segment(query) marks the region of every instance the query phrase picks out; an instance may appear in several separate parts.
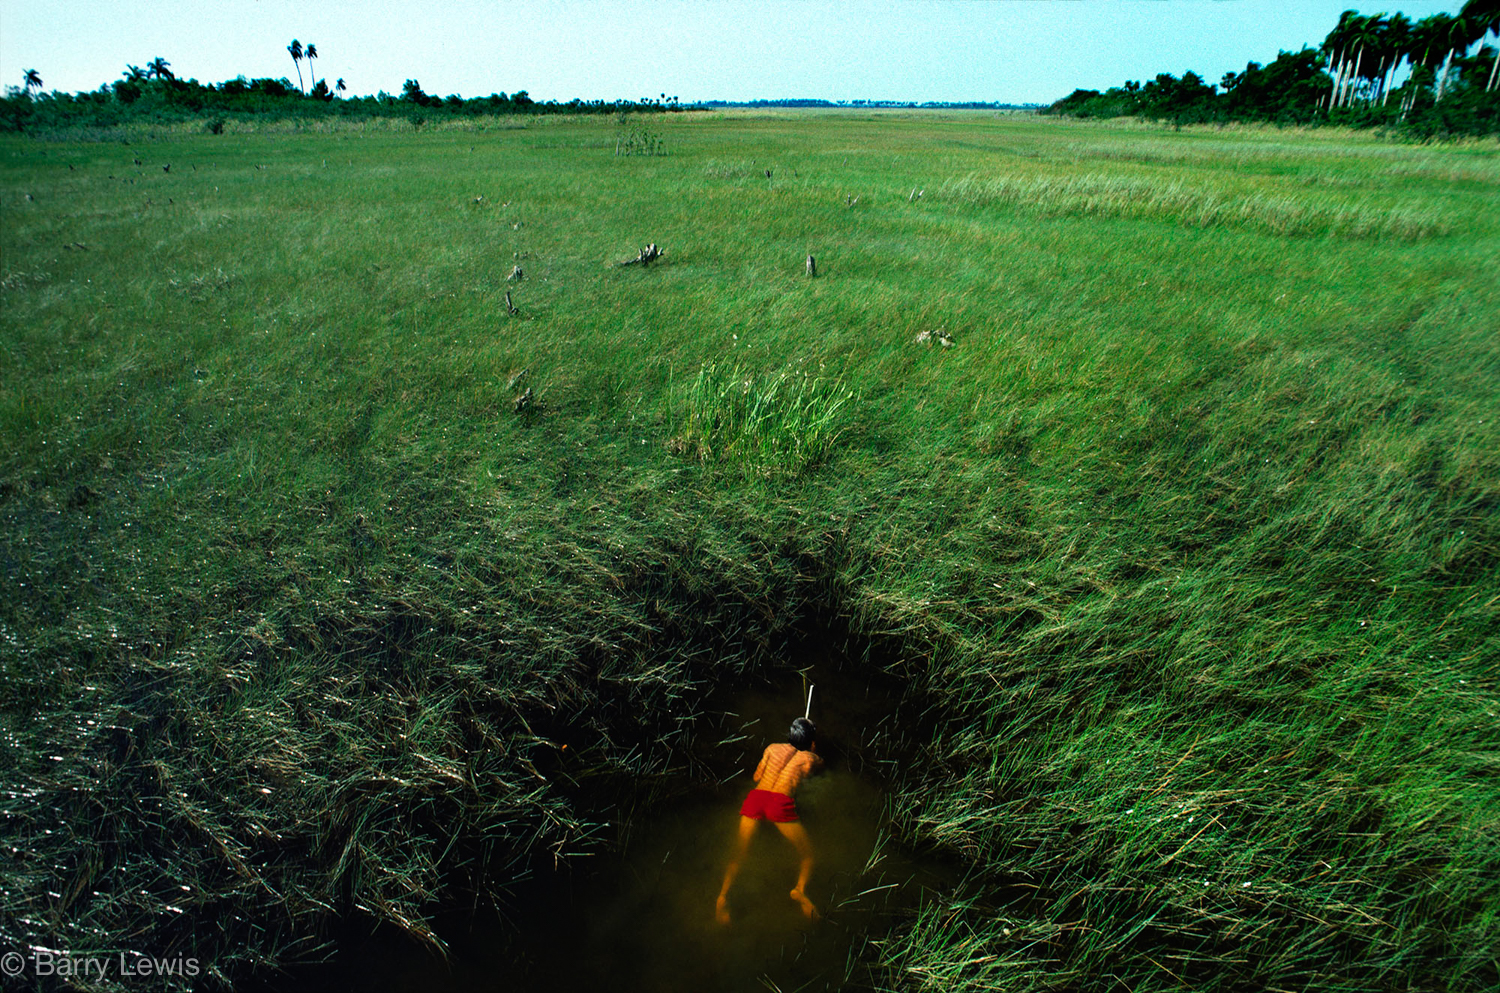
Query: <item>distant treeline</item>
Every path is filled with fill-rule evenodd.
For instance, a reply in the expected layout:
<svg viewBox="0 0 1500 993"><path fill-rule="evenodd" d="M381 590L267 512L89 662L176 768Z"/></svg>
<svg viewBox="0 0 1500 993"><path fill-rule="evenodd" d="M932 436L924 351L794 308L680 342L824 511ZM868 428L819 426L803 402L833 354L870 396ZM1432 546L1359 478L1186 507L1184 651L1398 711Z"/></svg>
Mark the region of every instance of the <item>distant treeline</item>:
<svg viewBox="0 0 1500 993"><path fill-rule="evenodd" d="M925 101L865 100L839 101L811 98L780 98L746 101L705 101L697 105L707 108L743 107L758 108L764 107L809 108L885 108L1039 110L1042 104L1018 104L978 101Z"/></svg>
<svg viewBox="0 0 1500 993"><path fill-rule="evenodd" d="M1242 73L1228 73L1215 85L1189 70L1180 79L1164 72L1148 82L1130 81L1104 91L1078 89L1041 113L1100 118L1134 116L1183 124L1246 121L1292 124L1341 124L1359 127L1389 127L1417 137L1500 135L1500 50L1483 43L1473 55L1469 50L1488 37L1500 37L1500 0L1469 0L1458 15L1437 14L1414 23L1401 14L1364 16L1346 10L1321 47L1281 53L1267 66L1252 61Z"/></svg>
<svg viewBox="0 0 1500 993"><path fill-rule="evenodd" d="M357 118L406 117L418 125L430 119L495 114L587 114L633 112L669 112L681 109L676 96L612 101L574 99L564 103L533 101L524 89L511 94L495 93L482 97L436 96L425 93L416 79L407 80L402 93L344 98L320 80L307 94L285 78L248 80L242 76L219 84L202 84L192 79L180 79L159 68L144 71L131 67L123 78L87 93L41 92L28 72L26 88L11 87L0 101L0 130L21 131L83 126L107 127L141 121L165 123L202 118L209 130L221 130L226 121L329 117Z"/></svg>

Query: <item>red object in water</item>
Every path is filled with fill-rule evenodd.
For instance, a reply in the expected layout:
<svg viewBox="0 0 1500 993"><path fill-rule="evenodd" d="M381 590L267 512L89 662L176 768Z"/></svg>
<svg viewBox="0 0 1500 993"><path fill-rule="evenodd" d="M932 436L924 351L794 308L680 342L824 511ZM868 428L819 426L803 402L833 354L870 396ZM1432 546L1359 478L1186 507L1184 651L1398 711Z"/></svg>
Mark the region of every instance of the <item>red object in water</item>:
<svg viewBox="0 0 1500 993"><path fill-rule="evenodd" d="M792 797L777 792L759 789L752 789L741 807L741 815L755 819L763 819L775 822L794 822L799 819Z"/></svg>

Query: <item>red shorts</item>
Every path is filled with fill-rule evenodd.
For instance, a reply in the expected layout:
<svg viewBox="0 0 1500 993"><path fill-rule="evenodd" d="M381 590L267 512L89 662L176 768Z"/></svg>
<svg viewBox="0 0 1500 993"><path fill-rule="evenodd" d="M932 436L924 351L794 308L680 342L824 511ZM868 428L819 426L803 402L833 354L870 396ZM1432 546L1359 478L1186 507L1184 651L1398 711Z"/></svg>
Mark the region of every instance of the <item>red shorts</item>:
<svg viewBox="0 0 1500 993"><path fill-rule="evenodd" d="M754 788L748 795L741 808L740 815L754 819L764 819L774 822L797 822L798 817L793 799L785 794Z"/></svg>

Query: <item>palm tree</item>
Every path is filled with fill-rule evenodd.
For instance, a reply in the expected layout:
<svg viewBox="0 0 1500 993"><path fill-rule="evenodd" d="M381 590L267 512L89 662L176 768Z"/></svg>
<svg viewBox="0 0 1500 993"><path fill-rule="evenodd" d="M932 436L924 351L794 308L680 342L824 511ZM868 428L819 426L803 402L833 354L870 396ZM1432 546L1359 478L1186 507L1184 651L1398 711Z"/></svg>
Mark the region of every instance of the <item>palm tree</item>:
<svg viewBox="0 0 1500 993"><path fill-rule="evenodd" d="M1347 105L1352 95L1357 81L1361 76L1365 51L1376 39L1370 22L1375 18L1356 16L1348 21L1346 37L1347 52L1354 52L1353 69L1346 74L1343 89L1338 102L1339 107Z"/></svg>
<svg viewBox="0 0 1500 993"><path fill-rule="evenodd" d="M1412 109L1421 94L1426 93L1431 81L1426 74L1431 73L1434 80L1436 75L1436 63L1441 63L1448 30L1447 23L1451 15L1439 13L1421 19L1410 27L1408 39L1407 58L1412 68L1412 74L1406 85L1407 93L1403 101L1401 112L1403 116ZM1417 73L1418 68L1425 70L1421 77Z"/></svg>
<svg viewBox="0 0 1500 993"><path fill-rule="evenodd" d="M309 73L312 85L316 87L317 80L313 68L313 60L317 58L318 53L315 44L310 43L305 47L304 56L309 61Z"/></svg>
<svg viewBox="0 0 1500 993"><path fill-rule="evenodd" d="M1350 10L1341 15L1340 25L1344 57L1340 82L1335 92L1334 106L1347 106L1361 67L1364 46L1361 41L1369 41L1366 36L1369 18L1360 16L1356 11Z"/></svg>
<svg viewBox="0 0 1500 993"><path fill-rule="evenodd" d="M1497 73L1500 69L1500 0L1470 0L1462 7L1460 16L1469 18L1482 29L1482 36L1494 35L1497 41L1496 56L1485 89L1486 93L1492 91L1496 85Z"/></svg>
<svg viewBox="0 0 1500 993"><path fill-rule="evenodd" d="M1421 57L1412 59L1415 64L1432 66L1435 56L1441 52L1447 32L1447 22L1451 19L1451 15L1439 13L1421 19L1412 26L1412 53L1421 52Z"/></svg>
<svg viewBox="0 0 1500 993"><path fill-rule="evenodd" d="M1459 14L1448 19L1445 41L1448 49L1442 73L1439 79L1436 99L1440 101L1446 93L1451 66L1455 56L1466 54L1469 47L1486 33L1486 28L1482 22L1482 17L1471 12L1472 4L1466 4Z"/></svg>
<svg viewBox="0 0 1500 993"><path fill-rule="evenodd" d="M170 63L161 57L157 57L147 65L147 76L158 79L173 79L174 77L170 69Z"/></svg>
<svg viewBox="0 0 1500 993"><path fill-rule="evenodd" d="M43 87L43 82L37 70L33 69L24 70L23 78L25 89L29 98L34 90L38 91Z"/></svg>
<svg viewBox="0 0 1500 993"><path fill-rule="evenodd" d="M138 66L128 64L124 75L126 79L137 82L142 81L148 78L148 74L145 70Z"/></svg>
<svg viewBox="0 0 1500 993"><path fill-rule="evenodd" d="M343 78L338 78L335 89L338 94L342 95L347 89Z"/></svg>
<svg viewBox="0 0 1500 993"><path fill-rule="evenodd" d="M300 62L303 57L303 49L299 40L294 39L287 49L294 61L299 79L299 91L305 91L302 77L300 69Z"/></svg>
<svg viewBox="0 0 1500 993"><path fill-rule="evenodd" d="M1386 71L1381 79L1379 88L1382 106L1387 103L1391 84L1394 80L1397 68L1408 55L1411 37L1411 21L1405 15L1397 13L1386 21L1382 39L1381 52Z"/></svg>
<svg viewBox="0 0 1500 993"><path fill-rule="evenodd" d="M1329 95L1328 109L1331 110L1339 105L1342 96L1350 56L1352 52L1351 41L1360 18L1357 11L1351 9L1343 12L1335 26L1326 38L1322 46L1323 52L1330 57L1329 65L1332 71L1332 88Z"/></svg>

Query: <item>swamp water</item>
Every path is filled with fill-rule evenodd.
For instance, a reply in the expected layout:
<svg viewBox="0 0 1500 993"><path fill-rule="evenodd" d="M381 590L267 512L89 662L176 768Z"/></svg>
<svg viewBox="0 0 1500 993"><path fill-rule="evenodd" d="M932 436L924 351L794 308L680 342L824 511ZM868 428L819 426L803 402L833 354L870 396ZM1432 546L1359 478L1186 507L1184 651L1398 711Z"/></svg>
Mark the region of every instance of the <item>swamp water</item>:
<svg viewBox="0 0 1500 993"><path fill-rule="evenodd" d="M529 990L694 993L837 990L863 987L858 959L868 931L880 932L892 913L912 908L934 890L951 888L958 875L946 865L901 851L885 834L883 777L899 752L889 741L899 731L892 688L840 672L818 672L779 681L774 689L742 692L708 709L692 763L701 777L656 786L659 798L623 814L614 851L570 861L515 888L516 899L502 910L438 924L453 954L446 964L386 932L341 947L337 960L298 989L516 993ZM802 714L808 680L816 685L812 710L826 769L803 784L795 800L816 857L808 894L821 914L810 922L789 896L799 868L795 850L770 823L759 824L730 897L731 924L715 921L714 904L738 830L739 809L764 746L784 739L791 719Z"/></svg>

